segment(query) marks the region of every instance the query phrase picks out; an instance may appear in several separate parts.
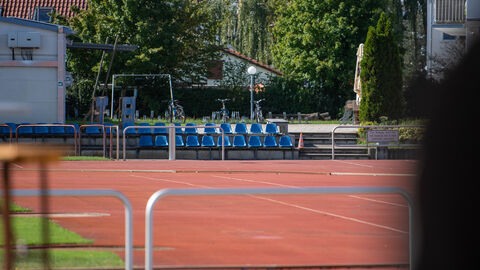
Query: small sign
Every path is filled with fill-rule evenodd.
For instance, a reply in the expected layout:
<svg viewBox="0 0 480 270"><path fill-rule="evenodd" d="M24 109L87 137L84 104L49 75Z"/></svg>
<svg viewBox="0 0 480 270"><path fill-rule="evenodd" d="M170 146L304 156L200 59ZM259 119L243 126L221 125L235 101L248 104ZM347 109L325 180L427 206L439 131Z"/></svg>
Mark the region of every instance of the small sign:
<svg viewBox="0 0 480 270"><path fill-rule="evenodd" d="M391 142L398 142L399 140L399 134L398 130L368 130L367 133L367 142L378 142L382 143Z"/></svg>

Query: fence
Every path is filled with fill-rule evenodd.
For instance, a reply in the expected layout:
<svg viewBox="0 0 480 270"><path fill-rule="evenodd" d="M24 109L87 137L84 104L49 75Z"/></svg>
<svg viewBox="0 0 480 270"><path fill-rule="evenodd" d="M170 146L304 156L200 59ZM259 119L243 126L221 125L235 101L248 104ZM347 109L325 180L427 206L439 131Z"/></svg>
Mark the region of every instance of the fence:
<svg viewBox="0 0 480 270"><path fill-rule="evenodd" d="M116 158L118 161L119 157L119 127L115 125L109 126L110 125L92 124L86 124L88 125L83 125L79 126L79 134L78 151L80 155L81 153L81 134L82 134L81 130L84 128L93 127L97 127L102 128L101 134L102 134L103 157L105 157L106 149L106 129L109 129L109 134L110 138L109 145L109 158L112 158L113 142L113 134L115 129L116 133Z"/></svg>
<svg viewBox="0 0 480 270"><path fill-rule="evenodd" d="M119 192L112 190L46 190L48 191L40 190L11 190L10 193L13 196L91 196L100 196L115 197L121 200L124 205L125 209L125 269L129 270L133 269L133 224L132 218L133 218L132 206L126 196ZM3 191L1 191L3 197Z"/></svg>
<svg viewBox="0 0 480 270"><path fill-rule="evenodd" d="M74 151L76 156L77 154L77 131L75 126L74 125L52 124L21 124L16 127L15 137L16 135L16 143L18 143L19 130L22 128L29 127L35 128L36 127L68 127L73 129L74 139Z"/></svg>
<svg viewBox="0 0 480 270"><path fill-rule="evenodd" d="M0 124L0 127L7 128L9 131L9 142L12 143L13 132L11 127L8 125L4 124Z"/></svg>
<svg viewBox="0 0 480 270"><path fill-rule="evenodd" d="M168 143L169 151L169 160L176 160L176 154L175 150L176 148L175 141L175 137L176 133L174 130L178 128L217 128L221 130L222 134L222 155L221 153L222 160L225 160L225 144L224 146L225 134L223 128L220 126L192 126L188 127L184 126L127 126L123 131L123 160L126 161L126 131L130 129L163 129L168 128L169 144Z"/></svg>
<svg viewBox="0 0 480 270"><path fill-rule="evenodd" d="M335 140L334 142L335 131L340 128L393 128L424 128L424 126L420 125L367 125L363 126L359 125L340 125L335 127L332 131L331 136L331 140L332 146L331 144L332 153L331 151L332 160L336 159L335 158ZM414 146L418 146L419 145L413 144L397 144L398 147ZM367 145L357 145L355 146L362 147L366 147L368 150L370 146L367 141ZM353 145L349 145L350 148ZM377 147L377 145L374 146Z"/></svg>
<svg viewBox="0 0 480 270"><path fill-rule="evenodd" d="M153 209L156 203L159 199L169 195L172 196L210 195L231 195L272 194L347 194L370 193L394 193L399 194L407 200L409 212L409 259L410 269L414 269L413 232L413 219L414 215L413 202L408 193L401 189L392 187L317 187L313 188L226 188L186 189L166 189L155 192L149 199L146 206L145 251L145 270L153 270Z"/></svg>

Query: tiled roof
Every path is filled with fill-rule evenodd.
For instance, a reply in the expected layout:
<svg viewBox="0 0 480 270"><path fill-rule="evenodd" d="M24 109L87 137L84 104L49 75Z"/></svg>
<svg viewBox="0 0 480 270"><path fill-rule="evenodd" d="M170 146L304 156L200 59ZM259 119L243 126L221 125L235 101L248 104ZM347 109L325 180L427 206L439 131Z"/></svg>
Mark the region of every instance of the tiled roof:
<svg viewBox="0 0 480 270"><path fill-rule="evenodd" d="M250 63L263 68L272 72L278 75L282 75L282 72L279 70L273 67L254 59L239 53L239 52L236 51L228 48L224 48L223 51L226 53L234 56L244 60Z"/></svg>
<svg viewBox="0 0 480 270"><path fill-rule="evenodd" d="M40 7L53 7L56 13L69 18L73 16L73 14L71 10L71 6L75 6L80 9L87 10L87 0L0 0L0 7L4 8L2 16L7 17L15 17L27 19L32 19L34 12L35 8Z"/></svg>

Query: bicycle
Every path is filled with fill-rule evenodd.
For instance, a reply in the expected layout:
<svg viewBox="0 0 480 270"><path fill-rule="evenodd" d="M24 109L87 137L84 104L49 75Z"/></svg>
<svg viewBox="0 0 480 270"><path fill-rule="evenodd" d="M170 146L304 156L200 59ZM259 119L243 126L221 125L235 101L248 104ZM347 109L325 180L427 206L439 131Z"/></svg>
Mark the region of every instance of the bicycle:
<svg viewBox="0 0 480 270"><path fill-rule="evenodd" d="M184 111L183 106L180 105L178 100L170 100L168 105L168 109L169 110L165 111L165 119L169 119L170 122L172 122L176 120L177 119L181 119L181 122L185 123L186 119Z"/></svg>
<svg viewBox="0 0 480 270"><path fill-rule="evenodd" d="M261 100L254 101L255 106L254 115L255 119L257 123L262 123L264 119L263 116L263 114L261 108L260 103L266 99L259 99Z"/></svg>
<svg viewBox="0 0 480 270"><path fill-rule="evenodd" d="M222 103L222 107L220 111L220 115L223 122L224 123L228 122L229 114L229 110L226 108L225 103L231 99L218 99L216 100Z"/></svg>

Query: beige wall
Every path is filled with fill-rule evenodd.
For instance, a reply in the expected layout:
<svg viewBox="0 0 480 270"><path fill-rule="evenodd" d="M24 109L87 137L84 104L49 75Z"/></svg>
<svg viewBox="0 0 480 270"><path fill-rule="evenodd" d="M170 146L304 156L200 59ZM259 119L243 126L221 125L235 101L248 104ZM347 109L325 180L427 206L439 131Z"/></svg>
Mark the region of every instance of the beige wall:
<svg viewBox="0 0 480 270"><path fill-rule="evenodd" d="M0 103L15 104L19 104L23 106L19 113L5 110L0 110L0 123L12 122L19 123L25 122L32 123L53 123L65 121L65 105L64 74L65 64L64 59L65 49L65 34L54 31L3 22L0 22ZM15 60L12 60L12 51L8 46L8 32L36 32L40 34L40 47L37 49L32 49L32 60L23 60L20 48L15 48Z"/></svg>

